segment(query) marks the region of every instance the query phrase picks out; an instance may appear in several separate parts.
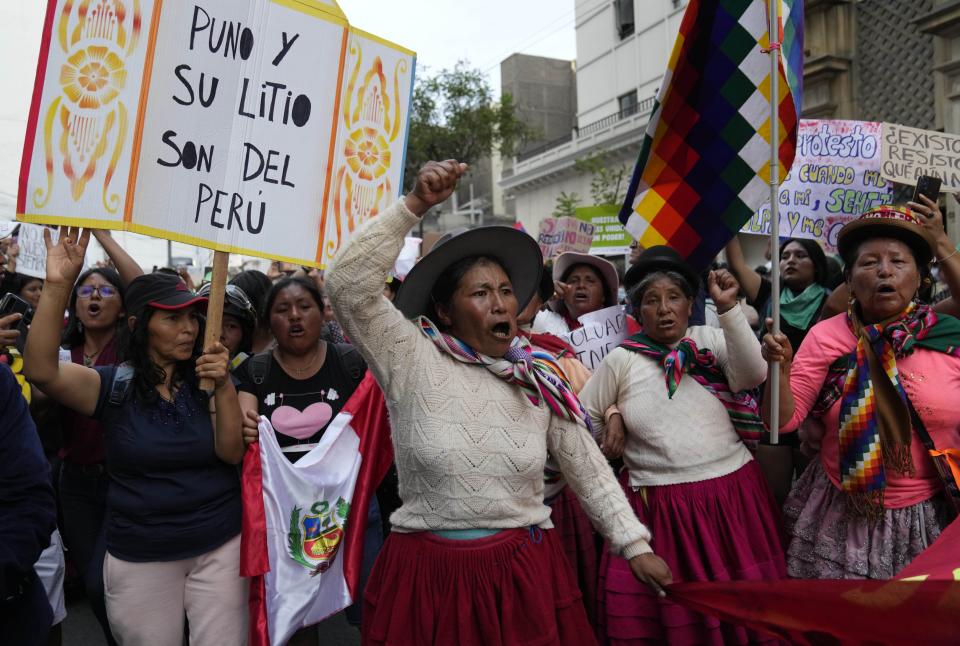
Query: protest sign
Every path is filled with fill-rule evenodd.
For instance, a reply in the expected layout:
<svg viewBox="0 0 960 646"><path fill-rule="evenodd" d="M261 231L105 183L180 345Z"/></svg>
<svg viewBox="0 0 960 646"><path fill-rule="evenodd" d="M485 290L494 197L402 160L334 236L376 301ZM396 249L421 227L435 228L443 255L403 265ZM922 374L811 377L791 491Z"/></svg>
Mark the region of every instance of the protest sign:
<svg viewBox="0 0 960 646"><path fill-rule="evenodd" d="M582 327L563 335L564 340L573 348L579 360L591 371L596 370L606 355L623 341L627 335L626 315L621 305L615 305L579 317Z"/></svg>
<svg viewBox="0 0 960 646"><path fill-rule="evenodd" d="M326 265L352 231L396 200L401 185L407 121L415 60L413 52L351 27L335 2L320 0L204 0L200 3L117 0L91 12L85 3L49 0L22 164L17 209L19 221L123 229L209 248L314 266Z"/></svg>
<svg viewBox="0 0 960 646"><path fill-rule="evenodd" d="M593 254L616 255L626 254L629 250L629 246L632 238L618 218L620 206L616 205L598 205L586 207L580 207L576 209L576 218L594 225L594 232L589 251Z"/></svg>
<svg viewBox="0 0 960 646"><path fill-rule="evenodd" d="M420 255L421 244L422 240L419 238L407 236L404 240L404 244L398 257L394 264L393 275L398 279L403 280L416 263Z"/></svg>
<svg viewBox="0 0 960 646"><path fill-rule="evenodd" d="M915 185L918 178L924 174L942 179L941 190L945 192L960 192L960 135L924 130L885 122L882 126L882 175L886 180L909 185Z"/></svg>
<svg viewBox="0 0 960 646"><path fill-rule="evenodd" d="M16 260L16 269L17 273L37 278L45 279L46 258L47 254L43 236L44 226L21 224L16 241L19 251ZM51 240L55 242L59 235L57 231L51 230Z"/></svg>
<svg viewBox="0 0 960 646"><path fill-rule="evenodd" d="M844 224L871 207L892 202L891 186L881 176L881 123L875 122L817 120L800 120L795 160L789 174L779 189L780 236L787 238L806 238L818 240L830 254L836 252L837 235ZM769 236L771 215L768 201L743 228L742 232Z"/></svg>
<svg viewBox="0 0 960 646"><path fill-rule="evenodd" d="M540 223L538 240L544 259L548 259L567 251L573 251L585 253L590 251L595 227L589 223L567 216L556 218L547 218Z"/></svg>

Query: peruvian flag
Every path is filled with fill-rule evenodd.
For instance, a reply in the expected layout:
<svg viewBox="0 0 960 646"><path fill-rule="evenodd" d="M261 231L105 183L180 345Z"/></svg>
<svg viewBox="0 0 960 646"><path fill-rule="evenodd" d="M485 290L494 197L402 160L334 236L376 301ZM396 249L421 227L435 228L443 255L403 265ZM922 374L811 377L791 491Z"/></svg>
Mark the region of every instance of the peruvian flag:
<svg viewBox="0 0 960 646"><path fill-rule="evenodd" d="M388 415L382 392L369 371L339 415L331 422L317 446L292 465L281 452L271 425L264 416L260 421L260 441L250 445L244 459L242 474L243 518L240 575L250 577L250 646L283 645L299 628L314 625L360 598L359 583L369 501L393 461Z"/></svg>

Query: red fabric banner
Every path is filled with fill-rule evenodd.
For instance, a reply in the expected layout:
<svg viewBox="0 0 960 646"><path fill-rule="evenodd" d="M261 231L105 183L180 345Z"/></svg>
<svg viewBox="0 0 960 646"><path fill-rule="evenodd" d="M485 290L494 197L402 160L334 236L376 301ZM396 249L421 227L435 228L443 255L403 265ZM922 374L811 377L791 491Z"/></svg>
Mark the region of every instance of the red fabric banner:
<svg viewBox="0 0 960 646"><path fill-rule="evenodd" d="M247 447L242 466L241 481L241 495L243 504L240 569L240 576L251 577L248 606L249 612L249 646L269 646L263 574L269 571L269 560L262 486L262 468L259 442L255 442Z"/></svg>
<svg viewBox="0 0 960 646"><path fill-rule="evenodd" d="M893 581L836 580L794 580L763 582L695 583L677 583L667 588L670 599L698 611L716 616L726 621L769 633L800 645L845 644L898 645L903 644L960 644L960 523L954 521L940 537Z"/></svg>
<svg viewBox="0 0 960 646"><path fill-rule="evenodd" d="M369 503L389 469L394 457L388 413L382 390L373 377L372 373L368 371L360 385L345 405L343 411L352 414L351 426L360 438L360 451L362 461L346 526L347 530L344 542L344 574L352 597L355 602L359 600L358 590L363 554L364 541Z"/></svg>

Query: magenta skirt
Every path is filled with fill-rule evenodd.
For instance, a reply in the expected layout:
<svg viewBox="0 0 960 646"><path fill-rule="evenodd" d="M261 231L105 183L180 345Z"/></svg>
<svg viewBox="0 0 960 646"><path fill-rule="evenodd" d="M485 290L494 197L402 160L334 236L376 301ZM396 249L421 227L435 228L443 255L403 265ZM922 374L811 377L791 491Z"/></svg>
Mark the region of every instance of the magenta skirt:
<svg viewBox="0 0 960 646"><path fill-rule="evenodd" d="M583 510L579 500L568 485L549 504L552 510L551 519L557 537L570 568L571 574L578 585L589 621L596 625L597 593L599 570L599 546L593 526Z"/></svg>
<svg viewBox="0 0 960 646"><path fill-rule="evenodd" d="M565 646L596 645L596 639L584 611L579 590L553 531L534 528L505 530L488 537L472 540L449 540L428 532L407 534L392 532L378 556L364 594L362 641L364 645L415 646L445 645L476 646Z"/></svg>
<svg viewBox="0 0 960 646"><path fill-rule="evenodd" d="M620 477L627 495L639 518L652 532L652 548L671 568L675 582L783 579L786 575L781 523L776 504L756 462L752 461L726 476L700 482L648 487L636 492L629 486L626 472ZM605 544L602 557L599 595L601 631L607 643L613 645L642 644L738 644L776 642L774 639L690 610L653 594L649 588L635 579L626 560L610 554Z"/></svg>

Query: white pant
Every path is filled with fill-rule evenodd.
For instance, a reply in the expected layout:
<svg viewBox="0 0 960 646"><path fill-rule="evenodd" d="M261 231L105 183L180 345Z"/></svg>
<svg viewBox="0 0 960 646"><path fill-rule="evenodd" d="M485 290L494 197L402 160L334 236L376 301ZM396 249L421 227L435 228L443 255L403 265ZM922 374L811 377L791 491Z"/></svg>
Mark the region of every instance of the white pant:
<svg viewBox="0 0 960 646"><path fill-rule="evenodd" d="M51 536L50 545L41 554L34 568L44 587L49 602L53 612L53 625L58 624L64 620L66 616L64 597L65 559L61 538L59 530L55 529Z"/></svg>
<svg viewBox="0 0 960 646"><path fill-rule="evenodd" d="M122 646L182 646L185 614L189 623L191 646L243 645L247 643L248 613L247 580L239 575L240 534L218 548L193 558L167 562L130 562L119 559L107 553L104 564L105 597L108 619L114 636Z"/></svg>

